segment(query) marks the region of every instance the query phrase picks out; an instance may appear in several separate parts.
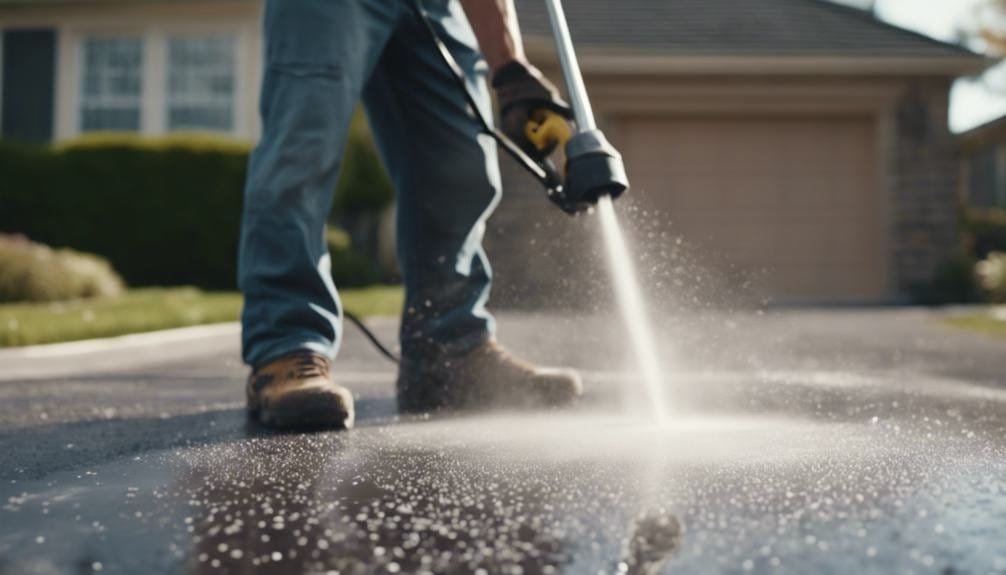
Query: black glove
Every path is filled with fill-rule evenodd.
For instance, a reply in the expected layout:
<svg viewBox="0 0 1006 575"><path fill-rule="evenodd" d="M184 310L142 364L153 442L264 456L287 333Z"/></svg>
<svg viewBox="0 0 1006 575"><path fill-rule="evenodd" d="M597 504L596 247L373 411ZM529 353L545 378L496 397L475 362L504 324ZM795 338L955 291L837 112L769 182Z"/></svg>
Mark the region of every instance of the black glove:
<svg viewBox="0 0 1006 575"><path fill-rule="evenodd" d="M544 77L538 69L531 65L514 60L500 67L493 76L492 85L495 90L500 110L501 130L534 160L541 162L554 151L555 144L544 150L538 148L525 136L525 126L534 110L544 108L555 112L568 119L572 118L571 108L561 97L556 87Z"/></svg>

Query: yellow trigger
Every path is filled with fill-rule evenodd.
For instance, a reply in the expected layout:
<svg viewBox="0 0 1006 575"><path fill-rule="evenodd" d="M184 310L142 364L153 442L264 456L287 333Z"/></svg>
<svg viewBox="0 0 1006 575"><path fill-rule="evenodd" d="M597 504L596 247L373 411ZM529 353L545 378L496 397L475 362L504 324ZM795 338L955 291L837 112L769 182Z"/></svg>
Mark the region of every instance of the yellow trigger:
<svg viewBox="0 0 1006 575"><path fill-rule="evenodd" d="M524 129L526 138L540 151L551 150L555 145L564 146L572 135L571 127L566 119L559 114L545 108L540 108L533 111Z"/></svg>

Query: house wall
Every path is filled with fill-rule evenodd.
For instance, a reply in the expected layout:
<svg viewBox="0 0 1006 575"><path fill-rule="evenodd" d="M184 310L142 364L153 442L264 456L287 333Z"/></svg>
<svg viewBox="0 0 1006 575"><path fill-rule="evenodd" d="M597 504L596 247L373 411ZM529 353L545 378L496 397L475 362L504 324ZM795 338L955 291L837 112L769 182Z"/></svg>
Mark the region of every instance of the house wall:
<svg viewBox="0 0 1006 575"><path fill-rule="evenodd" d="M670 77L660 80L644 75L588 74L586 80L601 127L617 147L630 137L625 128L644 129L647 119L664 126L669 118L679 121L734 118L741 120L867 116L877 126L882 116L891 115L897 87L883 82L850 82L846 79ZM612 300L606 290L608 272L603 262L598 221L591 217L569 218L544 201L540 188L519 175L516 185L508 185L501 207L488 225L489 247L502 291L494 302L528 307L559 302L588 307ZM681 232L682 226L674 224L681 214L653 211L665 202L649 193L631 190L618 204L620 213L636 246L636 256L658 258L656 276L679 267L689 276L679 290L690 291L704 303L729 303L750 297L756 303L760 298L736 285L723 285L716 273L737 262L737 253L710 253L697 247L697 239ZM887 226L878 232L885 239L879 247L887 272ZM662 169L657 160L643 167L651 176ZM879 151L890 148L879 140L885 135L877 129L875 148ZM743 218L739 206L723 205L723 210ZM877 210L886 214L885 197L877 196ZM549 77L560 78L555 69L545 69ZM659 159L661 151L655 150L649 157ZM627 161L639 168L638 157ZM662 138L654 133L654 146ZM512 237L528 238L513 243ZM875 188L883 188L879 178ZM884 165L881 157L874 164Z"/></svg>
<svg viewBox="0 0 1006 575"><path fill-rule="evenodd" d="M886 77L836 77L680 78L657 80L652 77L588 74L587 83L603 129L617 146L621 117L643 118L730 116L747 117L826 117L867 116L874 125L875 205L881 227L876 247L882 262L887 287L875 301L900 301L908 298L913 287L928 280L936 266L953 251L957 236L957 167L946 120L949 81ZM600 256L597 221L590 218L569 219L549 205L536 184L511 169L504 171L510 177L505 199L489 224L487 239L502 289L498 299L515 306L572 301L569 295L591 291L591 300L604 289L594 280L606 273ZM630 226L644 228L636 237L644 251L658 249L648 235L666 225L674 214L633 213L631 195L621 202ZM695 276L704 276L704 263L686 255L679 263L691 267ZM704 298L713 299L731 290L706 284ZM548 75L559 78L553 69Z"/></svg>
<svg viewBox="0 0 1006 575"><path fill-rule="evenodd" d="M55 141L79 135L79 101L81 74L82 40L90 36L131 34L144 39L144 67L142 132L151 135L165 132L165 88L166 68L165 39L172 34L225 33L236 38L236 78L234 127L229 135L248 140L256 139L260 132L257 110L261 68L262 43L260 29L262 2L238 0L222 0L211 3L90 3L85 6L59 5L3 10L0 14L0 30L35 28L52 28L57 36L56 95L53 112Z"/></svg>

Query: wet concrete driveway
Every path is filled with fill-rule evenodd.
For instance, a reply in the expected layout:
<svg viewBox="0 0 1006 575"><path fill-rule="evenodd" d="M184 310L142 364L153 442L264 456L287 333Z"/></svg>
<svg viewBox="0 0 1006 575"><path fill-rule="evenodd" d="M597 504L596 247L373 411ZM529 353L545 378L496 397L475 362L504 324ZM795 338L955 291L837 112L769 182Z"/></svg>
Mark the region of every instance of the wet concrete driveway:
<svg viewBox="0 0 1006 575"><path fill-rule="evenodd" d="M661 338L674 417L662 425L649 420L619 325L600 318L503 316L501 339L532 359L581 365L590 391L582 406L564 414L505 414L442 418L397 418L392 393L394 372L350 330L336 374L358 394L358 428L350 432L275 436L246 423L241 403L243 369L237 362L236 328L225 326L167 340L133 339L110 346L70 346L46 351L0 352L0 573L745 573L1006 573L1006 341L941 326L931 313L917 310L799 311L711 315L665 321ZM393 341L394 321L374 323L381 336Z"/></svg>

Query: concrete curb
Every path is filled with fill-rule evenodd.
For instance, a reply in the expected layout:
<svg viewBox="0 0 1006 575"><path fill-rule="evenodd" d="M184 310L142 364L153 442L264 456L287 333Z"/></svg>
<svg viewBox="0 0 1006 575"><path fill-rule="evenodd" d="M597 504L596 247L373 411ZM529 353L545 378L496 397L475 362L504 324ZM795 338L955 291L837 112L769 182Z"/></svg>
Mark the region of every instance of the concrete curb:
<svg viewBox="0 0 1006 575"><path fill-rule="evenodd" d="M6 348L0 349L0 362L9 359L34 359L83 355L108 351L121 351L130 349L151 347L206 338L230 336L239 337L241 329L239 321L174 328L103 338L98 338L66 342ZM367 324L384 325L398 322L397 316L371 316L364 319Z"/></svg>
<svg viewBox="0 0 1006 575"><path fill-rule="evenodd" d="M145 332L112 337L82 340L77 341L10 348L0 350L0 362L9 359L33 359L82 355L112 350L120 351L130 349L157 346L182 341L240 334L240 322L228 322Z"/></svg>

